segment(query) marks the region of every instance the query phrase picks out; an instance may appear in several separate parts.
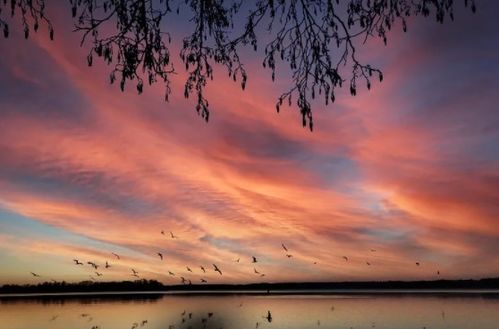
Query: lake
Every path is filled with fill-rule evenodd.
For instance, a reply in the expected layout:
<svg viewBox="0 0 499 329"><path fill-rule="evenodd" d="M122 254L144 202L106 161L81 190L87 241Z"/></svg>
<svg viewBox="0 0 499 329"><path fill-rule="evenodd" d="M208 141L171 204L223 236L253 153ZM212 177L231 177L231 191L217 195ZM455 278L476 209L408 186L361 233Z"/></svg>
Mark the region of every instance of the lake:
<svg viewBox="0 0 499 329"><path fill-rule="evenodd" d="M269 295L262 294L188 295L156 294L138 295L72 296L55 296L10 298L0 298L0 328L11 329L126 329L133 328L156 329L185 329L208 328L220 329L287 328L382 328L405 329L414 328L497 329L499 321L499 294L445 294L431 293L414 295L410 294L372 294L368 293L346 294L331 294Z"/></svg>

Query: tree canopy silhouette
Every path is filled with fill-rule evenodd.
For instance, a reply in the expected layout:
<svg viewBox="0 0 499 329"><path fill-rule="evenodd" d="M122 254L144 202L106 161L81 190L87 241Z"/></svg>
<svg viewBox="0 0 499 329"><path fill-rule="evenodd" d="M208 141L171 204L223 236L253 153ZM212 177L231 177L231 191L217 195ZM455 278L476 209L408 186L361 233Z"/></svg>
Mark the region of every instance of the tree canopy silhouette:
<svg viewBox="0 0 499 329"><path fill-rule="evenodd" d="M110 83L118 82L122 91L132 82L138 93L142 93L145 84L164 83L166 101L171 92L170 78L176 71L171 50L172 37L166 26L173 14L189 20L193 26L190 34L184 37L180 49L180 60L188 74L184 90L184 97L196 96L196 112L208 121L210 115L209 104L204 92L207 83L214 78L214 64L222 65L230 77L245 89L248 75L240 56L241 48L249 47L256 51L263 46L262 66L270 71L273 81L277 70L288 67L292 80L292 85L277 98L276 107L278 113L284 102L297 106L301 114L303 125L313 129L312 100L321 96L326 105L335 101L335 90L346 86L354 97L361 83L370 89L372 79L384 80L381 70L361 61L355 50L369 38L381 38L386 44L388 32L398 24L406 32L409 16L433 16L439 22L454 18L454 0L257 0L253 1L229 0L68 0L68 11L74 19L75 31L81 36L81 45L88 47L87 63L90 67L98 57L111 66ZM19 18L26 38L43 24L47 27L50 38L54 39L54 28L46 12L46 4L58 2L55 0L0 0L0 28L8 39L12 25L16 23L14 18ZM475 0L464 0L464 5L475 12Z"/></svg>

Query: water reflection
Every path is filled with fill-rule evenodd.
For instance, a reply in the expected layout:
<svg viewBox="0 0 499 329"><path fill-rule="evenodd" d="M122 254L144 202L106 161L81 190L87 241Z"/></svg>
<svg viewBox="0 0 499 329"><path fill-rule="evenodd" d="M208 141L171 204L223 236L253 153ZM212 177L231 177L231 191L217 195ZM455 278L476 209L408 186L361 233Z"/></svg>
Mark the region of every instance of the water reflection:
<svg viewBox="0 0 499 329"><path fill-rule="evenodd" d="M64 298L52 296L41 298L14 298L0 299L0 322L2 328L29 329L56 329L60 328L89 329L193 329L204 328L208 329L319 328L447 328L459 329L463 328L496 329L499 318L499 298L495 295L452 295L454 296L366 295L344 296L339 295L263 296L246 295L208 296L137 295L137 296L97 296Z"/></svg>

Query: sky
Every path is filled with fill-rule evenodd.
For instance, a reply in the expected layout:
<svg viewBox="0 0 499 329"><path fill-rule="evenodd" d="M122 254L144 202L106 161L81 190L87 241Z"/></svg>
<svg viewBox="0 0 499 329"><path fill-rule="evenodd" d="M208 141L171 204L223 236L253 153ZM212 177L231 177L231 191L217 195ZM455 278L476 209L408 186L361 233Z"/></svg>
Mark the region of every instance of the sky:
<svg viewBox="0 0 499 329"><path fill-rule="evenodd" d="M117 85L108 85L109 67L99 64L87 68L85 48L80 48L67 14L54 14L56 37L53 42L42 31L26 41L16 30L9 39L0 40L0 283L35 283L47 280L81 281L96 275L90 265L76 266L73 259L111 265L98 280L132 280L131 268L138 270L141 277L177 284L181 275L198 283L202 277L211 283L418 279L499 277L499 21L495 18L499 5L494 1L477 1L478 13L462 10L459 2L455 22L441 25L430 19L416 19L409 24L409 33L391 32L386 48L379 40L370 40L359 52L364 61L378 65L384 72L384 82L375 84L369 92L363 87L355 98L342 91L334 105L314 104L314 133L301 127L301 116L295 107L275 113L275 100L289 85L284 71L274 84L252 50L242 54L250 74L245 92L219 69L207 90L211 111L209 124L196 115L193 101L183 99L183 72L173 78L173 94L168 104L163 101L163 90L158 84L139 95L131 88L122 93ZM221 268L223 276L213 271L213 262ZM293 257L289 258L280 244L284 243ZM122 255L118 261L111 253ZM170 231L179 238L170 239ZM162 262L156 253L165 255Z"/></svg>

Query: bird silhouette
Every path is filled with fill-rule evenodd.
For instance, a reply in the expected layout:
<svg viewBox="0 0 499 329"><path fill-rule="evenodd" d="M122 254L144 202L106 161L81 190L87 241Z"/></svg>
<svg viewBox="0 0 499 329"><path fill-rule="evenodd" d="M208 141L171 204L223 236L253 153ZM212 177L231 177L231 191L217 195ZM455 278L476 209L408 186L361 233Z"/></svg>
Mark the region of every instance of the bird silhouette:
<svg viewBox="0 0 499 329"><path fill-rule="evenodd" d="M138 275L139 272L132 268L131 271L132 271L134 275Z"/></svg>
<svg viewBox="0 0 499 329"><path fill-rule="evenodd" d="M164 230L161 230L161 234L164 235L165 235L165 234Z"/></svg>
<svg viewBox="0 0 499 329"><path fill-rule="evenodd" d="M168 270L169 275L174 276L176 275L172 272L170 271L169 271Z"/></svg>
<svg viewBox="0 0 499 329"><path fill-rule="evenodd" d="M100 277L104 274L97 272L95 272L95 274L99 277Z"/></svg>
<svg viewBox="0 0 499 329"><path fill-rule="evenodd" d="M85 265L77 259L73 259L73 260L75 263L75 265Z"/></svg>
<svg viewBox="0 0 499 329"><path fill-rule="evenodd" d="M182 275L180 278L182 283L185 284L187 281Z"/></svg>
<svg viewBox="0 0 499 329"><path fill-rule="evenodd" d="M134 273L133 272L132 276L137 278L141 278L140 277L138 274Z"/></svg>
<svg viewBox="0 0 499 329"><path fill-rule="evenodd" d="M344 261L348 261L348 257L344 256L342 258L346 260Z"/></svg>
<svg viewBox="0 0 499 329"><path fill-rule="evenodd" d="M369 267L371 265L370 262L366 261L366 263Z"/></svg>
<svg viewBox="0 0 499 329"><path fill-rule="evenodd" d="M233 261L239 263L240 262L240 258L237 259Z"/></svg>
<svg viewBox="0 0 499 329"><path fill-rule="evenodd" d="M440 271L438 269L437 271L437 275L440 275Z"/></svg>
<svg viewBox="0 0 499 329"><path fill-rule="evenodd" d="M49 321L53 322L54 321L60 316L56 315L54 316L52 316L52 317Z"/></svg>
<svg viewBox="0 0 499 329"><path fill-rule="evenodd" d="M170 230L170 235L172 239L176 239L179 237L175 236Z"/></svg>
<svg viewBox="0 0 499 329"><path fill-rule="evenodd" d="M415 266L420 266L420 263L418 262L414 263L417 265Z"/></svg>
<svg viewBox="0 0 499 329"><path fill-rule="evenodd" d="M214 271L219 272L220 275L222 275L222 271L220 270L216 264L212 264L214 268Z"/></svg>
<svg viewBox="0 0 499 329"><path fill-rule="evenodd" d="M159 252L156 254L161 258L159 259L163 260L163 254Z"/></svg>
<svg viewBox="0 0 499 329"><path fill-rule="evenodd" d="M264 317L269 323L272 322L272 316L270 311L268 311L268 313L266 317Z"/></svg>
<svg viewBox="0 0 499 329"><path fill-rule="evenodd" d="M41 276L33 272L30 272L33 277L41 277Z"/></svg>
<svg viewBox="0 0 499 329"><path fill-rule="evenodd" d="M89 262L91 261L87 262L87 264L91 265L95 270L97 270L99 266L100 265L98 265L94 262Z"/></svg>
<svg viewBox="0 0 499 329"><path fill-rule="evenodd" d="M376 252L376 249L370 249L371 252Z"/></svg>
<svg viewBox="0 0 499 329"><path fill-rule="evenodd" d="M254 273L256 274L260 274L260 273L255 267L254 269Z"/></svg>
<svg viewBox="0 0 499 329"><path fill-rule="evenodd" d="M113 255L119 260L120 260L120 256L117 254L113 252L112 255Z"/></svg>
<svg viewBox="0 0 499 329"><path fill-rule="evenodd" d="M199 280L203 283L207 283L207 280L206 280L202 278L202 279Z"/></svg>
<svg viewBox="0 0 499 329"><path fill-rule="evenodd" d="M263 272L261 275L260 273L260 277L264 277L265 275Z"/></svg>
<svg viewBox="0 0 499 329"><path fill-rule="evenodd" d="M213 313L211 312L208 313L208 318L211 318L213 315Z"/></svg>
<svg viewBox="0 0 499 329"><path fill-rule="evenodd" d="M286 257L290 258L294 256L291 254L286 254Z"/></svg>
<svg viewBox="0 0 499 329"><path fill-rule="evenodd" d="M202 266L200 266L200 267L204 274L205 272L206 274L206 271L204 267Z"/></svg>
<svg viewBox="0 0 499 329"><path fill-rule="evenodd" d="M144 320L141 322L141 326L143 326L148 323L148 320Z"/></svg>
<svg viewBox="0 0 499 329"><path fill-rule="evenodd" d="M255 256L252 256L252 263L257 263L257 260Z"/></svg>
<svg viewBox="0 0 499 329"><path fill-rule="evenodd" d="M286 246L282 243L283 244L281 244L283 249L287 252L288 252L288 250Z"/></svg>
<svg viewBox="0 0 499 329"><path fill-rule="evenodd" d="M107 269L111 267L111 265L109 265L108 261L106 261L105 266L106 270Z"/></svg>
<svg viewBox="0 0 499 329"><path fill-rule="evenodd" d="M187 271L192 272L192 271L187 265L186 267Z"/></svg>

